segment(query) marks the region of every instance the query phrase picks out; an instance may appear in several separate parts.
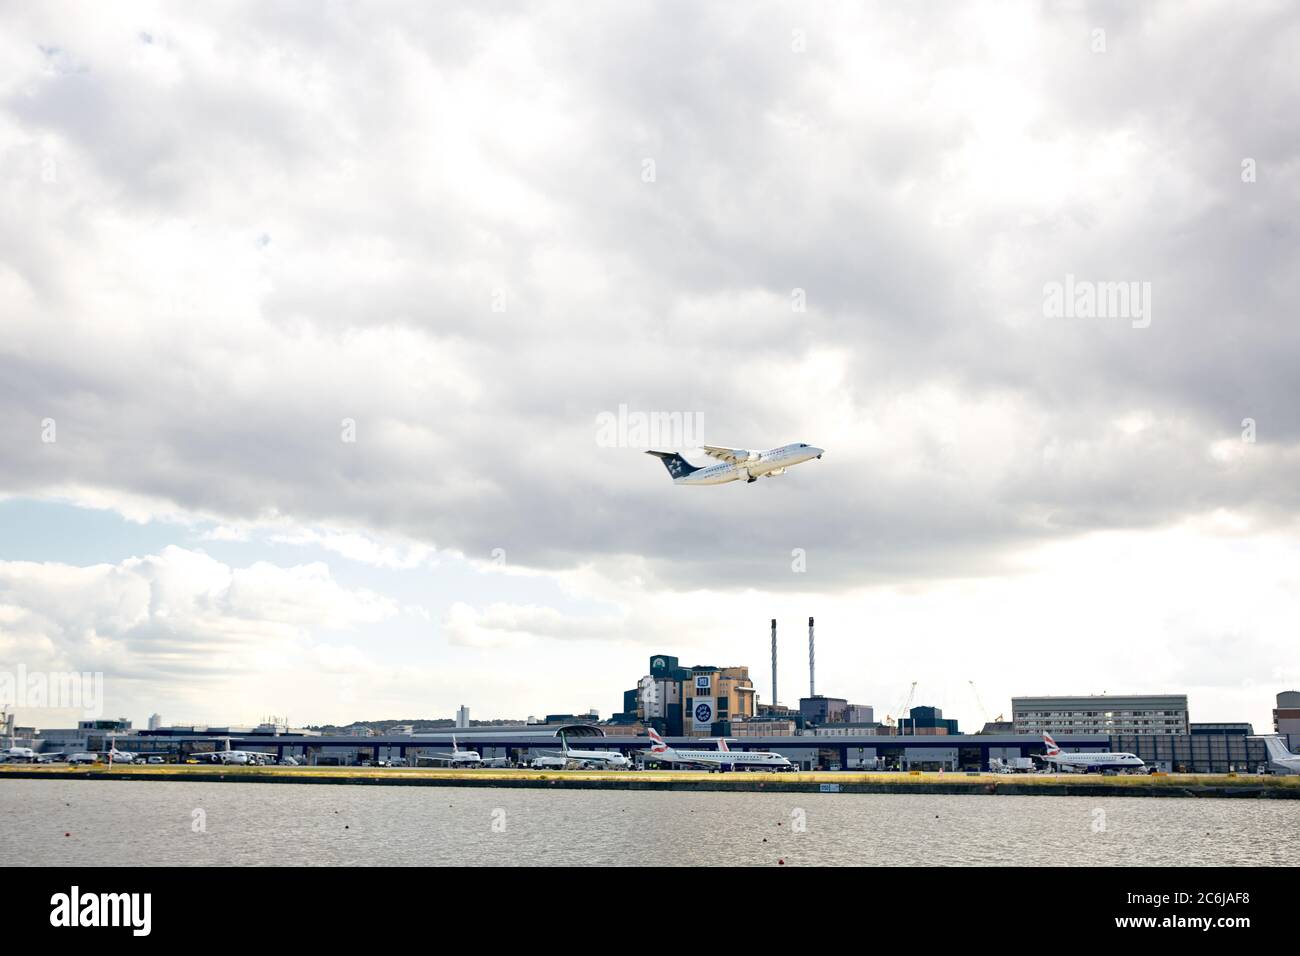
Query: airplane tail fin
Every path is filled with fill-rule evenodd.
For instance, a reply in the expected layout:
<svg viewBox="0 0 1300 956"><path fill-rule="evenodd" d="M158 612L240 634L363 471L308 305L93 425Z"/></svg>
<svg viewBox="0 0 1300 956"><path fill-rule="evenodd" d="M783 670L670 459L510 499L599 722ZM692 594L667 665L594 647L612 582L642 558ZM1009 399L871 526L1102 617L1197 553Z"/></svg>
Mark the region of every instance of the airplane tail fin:
<svg viewBox="0 0 1300 956"><path fill-rule="evenodd" d="M1276 761L1296 757L1297 755L1290 752L1280 737L1276 736L1262 736L1256 739L1263 739L1270 760Z"/></svg>
<svg viewBox="0 0 1300 956"><path fill-rule="evenodd" d="M663 739L653 728L648 728L648 734L652 742L652 746L649 750L653 753L662 753L668 750L666 743Z"/></svg>
<svg viewBox="0 0 1300 956"><path fill-rule="evenodd" d="M1046 755L1051 756L1056 756L1061 752L1059 747L1053 738L1048 733L1043 733L1043 741L1046 747Z"/></svg>
<svg viewBox="0 0 1300 956"><path fill-rule="evenodd" d="M566 756L569 751L566 735L561 731L559 735L561 740L562 747L562 751Z"/></svg>
<svg viewBox="0 0 1300 956"><path fill-rule="evenodd" d="M722 752L731 752L727 742L726 738L718 738L718 750Z"/></svg>
<svg viewBox="0 0 1300 956"><path fill-rule="evenodd" d="M662 460L670 475L674 480L700 470L699 466L690 465L679 453L655 451L652 450L645 452Z"/></svg>

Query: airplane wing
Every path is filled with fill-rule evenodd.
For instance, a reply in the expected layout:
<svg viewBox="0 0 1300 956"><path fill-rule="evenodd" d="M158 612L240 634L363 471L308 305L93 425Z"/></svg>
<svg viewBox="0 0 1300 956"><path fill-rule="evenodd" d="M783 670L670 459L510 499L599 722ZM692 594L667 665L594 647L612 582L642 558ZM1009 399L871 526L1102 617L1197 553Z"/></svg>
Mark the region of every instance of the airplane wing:
<svg viewBox="0 0 1300 956"><path fill-rule="evenodd" d="M674 762L691 766L695 766L703 768L710 768L720 765L723 761L720 759L716 760L711 758L683 758L679 756Z"/></svg>
<svg viewBox="0 0 1300 956"><path fill-rule="evenodd" d="M743 461L748 460L750 453L748 449L738 449L716 446L702 446L702 450L709 456L734 464Z"/></svg>

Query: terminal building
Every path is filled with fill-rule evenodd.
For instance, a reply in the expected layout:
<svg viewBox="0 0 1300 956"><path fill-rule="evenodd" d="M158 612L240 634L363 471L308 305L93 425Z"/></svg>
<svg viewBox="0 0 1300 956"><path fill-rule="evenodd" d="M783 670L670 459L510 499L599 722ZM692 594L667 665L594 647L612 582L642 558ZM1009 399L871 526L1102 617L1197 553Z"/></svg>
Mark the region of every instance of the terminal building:
<svg viewBox="0 0 1300 956"><path fill-rule="evenodd" d="M1076 697L1018 697L1012 699L1014 731L1019 734L1049 734L1056 738L1090 734L1117 735L1186 735L1190 733L1187 695L1123 696L1100 695Z"/></svg>
<svg viewBox="0 0 1300 956"><path fill-rule="evenodd" d="M115 739L119 749L145 755L158 754L177 760L223 748L227 738L234 750L261 751L277 758L292 756L312 765L345 765L401 759L410 764L451 752L453 732L460 748L478 751L485 762L524 763L537 756L558 754L560 732L581 749L612 749L640 762L651 744L646 735L607 734L605 728L592 724L483 726L428 734L358 737L349 735L251 734L217 738L204 734L151 734L147 731ZM829 736L813 735L731 736L732 751L764 750L781 753L800 769L976 771L990 769L990 759L1041 756L1045 749L1040 735L881 735L863 727L861 733ZM1263 743L1238 729L1225 728L1203 733L1199 724L1194 732L1181 735L1075 735L1062 744L1070 752L1134 752L1151 767L1174 772L1253 772L1269 764ZM673 747L701 747L695 736L665 736ZM717 744L709 740L703 747L713 749Z"/></svg>
<svg viewBox="0 0 1300 956"><path fill-rule="evenodd" d="M78 729L78 748L103 752L115 743L119 750L177 760L225 748L263 752L278 759L289 755L312 765L348 765L400 759L413 764L451 752L453 733L460 748L478 751L485 762L524 763L535 757L559 753L561 733L583 749L613 749L641 762L651 744L647 736L629 729L579 720L571 723L489 725L416 734L406 727L359 737L347 732L329 734L265 725L257 727L167 727L132 732L129 721L96 721ZM895 726L845 724L795 732L791 720L754 719L725 724L733 751L778 751L801 769L978 771L989 769L991 759L1042 756L1044 749L1041 733L962 734L910 732L910 719ZM1187 734L1073 734L1060 740L1067 752L1134 752L1151 767L1174 772L1253 772L1269 764L1262 740L1254 739L1249 723L1191 724ZM714 740L702 744L697 735L664 734L670 746L715 748ZM34 745L45 751L54 750L51 732L43 732ZM933 708L915 708L931 712L935 721L944 720Z"/></svg>

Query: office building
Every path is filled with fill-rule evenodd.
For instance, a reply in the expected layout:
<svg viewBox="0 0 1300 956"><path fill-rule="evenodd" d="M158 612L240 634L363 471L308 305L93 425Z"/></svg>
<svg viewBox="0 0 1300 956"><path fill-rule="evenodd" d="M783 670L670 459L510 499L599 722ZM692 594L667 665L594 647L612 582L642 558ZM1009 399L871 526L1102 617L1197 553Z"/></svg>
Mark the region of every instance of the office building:
<svg viewBox="0 0 1300 956"><path fill-rule="evenodd" d="M1050 734L1056 738L1079 734L1128 735L1187 735L1190 729L1187 695L1142 695L1116 696L1100 695L1072 697L1020 697L1012 699L1013 721L1016 734Z"/></svg>

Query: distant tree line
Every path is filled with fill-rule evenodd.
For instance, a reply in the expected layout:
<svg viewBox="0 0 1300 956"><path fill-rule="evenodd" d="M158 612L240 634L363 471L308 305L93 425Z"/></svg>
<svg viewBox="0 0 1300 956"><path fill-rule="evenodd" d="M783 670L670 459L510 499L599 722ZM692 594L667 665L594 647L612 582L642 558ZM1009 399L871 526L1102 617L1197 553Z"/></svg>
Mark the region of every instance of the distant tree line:
<svg viewBox="0 0 1300 956"><path fill-rule="evenodd" d="M305 729L316 731L328 735L342 735L358 728L365 728L383 734L389 733L393 728L401 726L412 726L415 732L430 731L455 728L455 718L423 719L407 719L390 719L374 721L355 721L349 724L341 725L328 724L322 725L307 725ZM523 726L527 722L522 719L506 719L478 720L470 719L470 726Z"/></svg>

